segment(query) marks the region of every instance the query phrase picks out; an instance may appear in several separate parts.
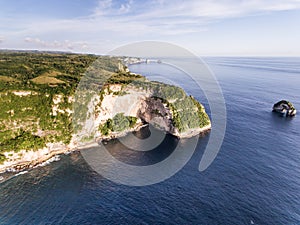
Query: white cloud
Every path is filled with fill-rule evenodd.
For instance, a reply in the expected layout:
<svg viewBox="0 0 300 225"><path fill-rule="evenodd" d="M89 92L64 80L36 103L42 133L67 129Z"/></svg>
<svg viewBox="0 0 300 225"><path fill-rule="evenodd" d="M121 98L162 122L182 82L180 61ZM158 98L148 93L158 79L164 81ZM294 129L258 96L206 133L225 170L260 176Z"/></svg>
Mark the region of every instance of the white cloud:
<svg viewBox="0 0 300 225"><path fill-rule="evenodd" d="M40 47L50 49L55 49L74 50L83 50L87 48L88 48L88 46L86 42L72 42L68 40L60 41L47 41L41 40L38 38L27 37L23 40L27 43L35 45L36 47Z"/></svg>
<svg viewBox="0 0 300 225"><path fill-rule="evenodd" d="M271 11L276 11L296 9L300 8L300 0L250 0L246 1L242 0L187 0L183 1L179 0L167 1L162 0L146 1L137 1L130 0L122 4L117 4L118 1L106 0L104 1L99 1L99 6L94 10L96 16L103 15L107 15L113 17L130 12L133 13L127 16L133 18L147 19L164 18L164 19L171 18L182 17L207 19L224 18L228 17L248 15L252 13Z"/></svg>
<svg viewBox="0 0 300 225"><path fill-rule="evenodd" d="M97 6L94 11L95 14L99 16L101 16L107 14L107 12L112 6L112 0L101 0L103 1L99 1Z"/></svg>
<svg viewBox="0 0 300 225"><path fill-rule="evenodd" d="M22 32L25 36L30 35L40 36L40 34L58 32L75 34L76 33L84 33L89 36L96 35L107 35L107 38L117 38L113 35L117 34L124 39L135 37L160 35L159 37L177 34L177 35L184 34L201 32L207 29L207 26L214 22L229 18L249 16L268 12L285 10L300 9L300 0L251 0L247 1L241 0L187 0L183 1L179 0L167 1L161 0L147 1L143 2L135 0L127 0L124 4L114 0L101 0L94 10L92 15L84 18L57 20L42 20L44 19L29 22L21 21L24 25ZM20 21L17 21L19 27Z"/></svg>
<svg viewBox="0 0 300 225"><path fill-rule="evenodd" d="M122 4L121 5L119 9L119 12L122 14L130 12L131 6L132 8L133 0L128 0L126 3Z"/></svg>
<svg viewBox="0 0 300 225"><path fill-rule="evenodd" d="M123 3L118 1L108 0L101 0L103 1L99 1L97 6L94 11L94 15L101 16L105 15L108 16L120 15L128 13L132 8L133 4L138 4L136 3L138 2L134 3L134 1L132 0L127 0L124 2Z"/></svg>
<svg viewBox="0 0 300 225"><path fill-rule="evenodd" d="M37 18L31 19L20 15L8 23L2 23L1 27L6 26L5 24L11 24L7 29L7 33L3 33L8 37L19 37L22 41L26 37L27 46L35 46L43 48L62 49L83 51L98 48L100 44L108 40L110 42L105 47L109 48L132 41L147 40L177 40L188 35L194 36L209 30L211 24L231 18L238 18L279 11L300 9L300 0L200 0L174 0L170 1L164 0L143 1L135 0L127 0L122 2L115 0L101 0L89 16L71 19L65 19ZM81 40L85 40L84 44Z"/></svg>
<svg viewBox="0 0 300 225"><path fill-rule="evenodd" d="M167 1L162 0L148 1L143 2L130 0L120 5L119 1L106 0L100 1L98 7L94 10L94 14L90 16L89 23L95 23L107 30L124 32L125 35L134 30L140 34L147 34L157 32L161 35L169 35L174 33L179 34L182 32L182 34L200 32L206 29L207 24L224 19L248 16L276 11L282 11L287 10L300 9L300 0L250 0L246 1L242 0L187 0L183 1L179 0Z"/></svg>

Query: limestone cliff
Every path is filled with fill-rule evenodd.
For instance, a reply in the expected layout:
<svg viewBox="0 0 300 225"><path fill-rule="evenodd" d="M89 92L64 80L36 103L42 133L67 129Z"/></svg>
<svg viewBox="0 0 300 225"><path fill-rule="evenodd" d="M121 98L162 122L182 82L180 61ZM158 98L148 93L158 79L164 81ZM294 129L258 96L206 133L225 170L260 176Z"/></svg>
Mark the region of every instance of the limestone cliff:
<svg viewBox="0 0 300 225"><path fill-rule="evenodd" d="M129 132L137 129L145 124L150 124L159 129L178 137L183 138L194 136L211 128L211 124L203 106L191 96L187 96L183 89L176 86L155 82L148 81L146 78L135 80L127 84L105 84L102 88L100 94L94 95L88 104L90 110L86 113L89 115L83 123L83 127L78 134L78 142L84 143L86 141L116 138L124 135ZM126 75L130 79L130 73Z"/></svg>

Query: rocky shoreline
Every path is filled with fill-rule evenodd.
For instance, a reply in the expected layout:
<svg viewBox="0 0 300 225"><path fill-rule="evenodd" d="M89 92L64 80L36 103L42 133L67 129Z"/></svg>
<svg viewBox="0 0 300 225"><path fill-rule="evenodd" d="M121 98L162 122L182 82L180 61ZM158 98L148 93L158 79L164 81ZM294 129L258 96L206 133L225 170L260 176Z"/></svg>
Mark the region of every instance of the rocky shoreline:
<svg viewBox="0 0 300 225"><path fill-rule="evenodd" d="M137 131L148 124L141 124L133 129L128 130L124 132L113 134L111 136L86 143L80 143L75 146L74 144L70 145L66 145L64 146L59 143L55 143L51 145L53 146L58 145L62 149L57 149L58 147L53 148L49 147L47 153L40 155L45 149L41 149L37 151L28 151L23 154L28 154L29 157L23 156L23 158L27 158L31 157L35 160L18 160L7 162L0 166L0 175L7 172L19 173L25 170L31 169L35 168L52 159L57 156L64 154L71 154L75 152L84 150L89 148L98 146L98 142L103 141L107 141L111 140L125 136L130 132ZM194 136L208 133L211 129L211 124L202 128L198 128L181 134L180 136L172 135L179 138L190 138ZM36 156L34 158L32 155L32 154ZM56 161L55 159L51 161Z"/></svg>
<svg viewBox="0 0 300 225"><path fill-rule="evenodd" d="M40 149L36 151L29 151L26 153L24 155L21 159L16 159L11 161L7 161L2 165L0 165L0 175L1 173L10 172L19 172L28 169L34 168L56 156L59 155L74 151L76 151L76 149L62 148L59 150L50 150L47 154L40 156L40 152L44 150L45 149ZM26 156L26 154L33 156L34 160L25 160L22 158L29 158L27 157Z"/></svg>

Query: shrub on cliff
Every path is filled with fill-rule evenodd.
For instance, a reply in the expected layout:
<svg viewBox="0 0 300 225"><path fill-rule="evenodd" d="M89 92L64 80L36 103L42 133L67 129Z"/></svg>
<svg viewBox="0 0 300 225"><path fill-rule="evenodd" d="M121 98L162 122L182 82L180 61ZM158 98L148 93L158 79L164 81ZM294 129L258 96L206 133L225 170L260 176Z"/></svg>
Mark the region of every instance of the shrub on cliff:
<svg viewBox="0 0 300 225"><path fill-rule="evenodd" d="M137 121L137 118L135 117L129 116L125 116L124 113L117 113L112 119L108 119L105 123L99 126L99 130L101 133L101 134L106 136L111 132L120 132L134 127Z"/></svg>

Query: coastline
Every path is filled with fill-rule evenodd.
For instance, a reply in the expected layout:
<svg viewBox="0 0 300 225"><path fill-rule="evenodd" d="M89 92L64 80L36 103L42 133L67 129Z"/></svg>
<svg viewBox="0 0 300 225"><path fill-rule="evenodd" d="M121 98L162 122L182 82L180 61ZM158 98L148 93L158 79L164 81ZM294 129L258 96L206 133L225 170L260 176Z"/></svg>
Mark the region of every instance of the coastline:
<svg viewBox="0 0 300 225"><path fill-rule="evenodd" d="M2 174L8 172L20 172L27 169L31 169L34 168L56 156L70 152L73 152L77 150L75 149L71 149L67 147L66 148L62 148L58 150L51 150L46 154L33 160L17 160L13 162L7 162L2 165L0 165L0 174ZM39 151L43 150L41 149L40 149L36 151L28 151L28 154L35 154L37 155Z"/></svg>
<svg viewBox="0 0 300 225"><path fill-rule="evenodd" d="M31 150L22 150L18 152L10 151L5 153L6 158L7 156L7 161L0 165L0 178L2 173L10 172L17 173L29 169L35 168L44 163L59 155L72 153L73 152L84 150L89 148L98 146L98 143L103 141L105 142L125 136L131 132L140 130L143 127L149 125L144 123L138 122L135 127L119 132L113 132L106 136L102 135L94 136L93 140L88 142L83 142L75 140L74 135L69 144L64 144L61 142L51 143L47 143L45 148L39 149L35 151ZM172 124L173 129L169 129L169 130L164 127L158 128L165 132L170 134L180 139L185 139L193 137L198 135L203 136L211 130L211 122L207 126L195 128L191 128L185 132L179 133L178 129L174 129ZM106 102L102 101L101 107L106 108L104 109L110 108L111 102L115 96L113 93L121 91L121 89L117 87L119 85L110 85L109 89L113 91L111 95L109 92L106 96L113 95L106 99ZM140 95L143 100L145 97L145 93L140 94L140 90L129 91L127 90L130 94L136 96ZM128 65L132 64L147 63L146 61L140 60L137 60L128 64ZM100 124L104 117L102 117L100 121L92 121L98 125ZM136 112L141 105L137 104L136 107ZM109 115L107 112L105 115ZM154 60L152 61L158 63ZM55 100L59 102L61 101Z"/></svg>
<svg viewBox="0 0 300 225"><path fill-rule="evenodd" d="M33 160L26 160L28 161L23 160L12 162L7 162L0 166L0 175L9 172L18 173L28 169L32 169L37 167L57 156L64 154L71 154L77 151L81 151L89 148L98 146L98 142L103 141L107 141L119 138L125 136L129 133L141 129L149 124L142 124L134 128L121 133L113 134L106 138L100 138L97 140L85 143L82 143L75 145L72 144L64 146L60 145L60 149L55 148L51 150L50 146L47 153L40 156ZM175 137L183 139L190 138L197 135L202 135L208 133L211 129L211 124L210 124L202 128L192 129L179 135L169 133ZM39 152L44 150L46 148L35 151L28 151L24 154L30 154L35 153L37 156ZM54 145L60 143L53 143L53 147Z"/></svg>

